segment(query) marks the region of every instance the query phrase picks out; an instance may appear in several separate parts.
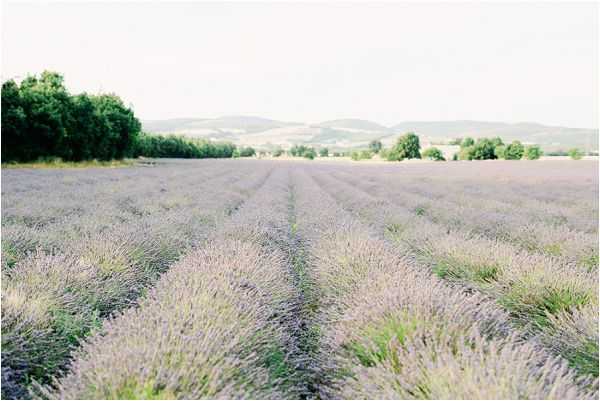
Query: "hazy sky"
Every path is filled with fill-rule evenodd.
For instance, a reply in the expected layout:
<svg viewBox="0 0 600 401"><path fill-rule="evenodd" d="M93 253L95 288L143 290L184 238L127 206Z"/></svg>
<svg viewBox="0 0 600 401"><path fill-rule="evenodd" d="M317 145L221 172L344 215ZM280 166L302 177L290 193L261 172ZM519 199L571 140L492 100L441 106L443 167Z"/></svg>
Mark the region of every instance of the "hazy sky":
<svg viewBox="0 0 600 401"><path fill-rule="evenodd" d="M328 119L352 117L368 119L389 125L407 120L436 120L469 119L513 122L530 121L575 127L598 127L598 5L569 3L511 4L471 3L289 3L283 4L255 3L30 3L2 2L2 80L48 69L62 72L71 92L112 91L134 106L136 114L144 120L183 117L213 117L230 114L249 114L284 120L314 122Z"/></svg>

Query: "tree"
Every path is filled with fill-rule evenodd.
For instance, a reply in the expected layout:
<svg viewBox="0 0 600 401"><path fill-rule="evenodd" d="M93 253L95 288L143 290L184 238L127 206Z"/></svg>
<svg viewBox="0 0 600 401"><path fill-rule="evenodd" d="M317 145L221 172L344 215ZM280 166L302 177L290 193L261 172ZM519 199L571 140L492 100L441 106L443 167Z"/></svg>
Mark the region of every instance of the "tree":
<svg viewBox="0 0 600 401"><path fill-rule="evenodd" d="M389 161L402 161L404 160L404 156L400 153L396 147L394 145L394 147L380 151L381 157L384 158Z"/></svg>
<svg viewBox="0 0 600 401"><path fill-rule="evenodd" d="M487 138L479 138L475 144L472 148L471 159L474 160L485 160L496 159L496 156L494 152L495 148L493 141Z"/></svg>
<svg viewBox="0 0 600 401"><path fill-rule="evenodd" d="M272 154L273 156L274 157L280 157L284 152L284 150L283 149L279 147L274 150Z"/></svg>
<svg viewBox="0 0 600 401"><path fill-rule="evenodd" d="M499 146L504 146L503 140L499 137L490 138L493 145L495 148Z"/></svg>
<svg viewBox="0 0 600 401"><path fill-rule="evenodd" d="M422 156L425 158L436 161L445 161L443 154L439 149L435 147L431 147L422 152Z"/></svg>
<svg viewBox="0 0 600 401"><path fill-rule="evenodd" d="M24 158L21 151L25 140L26 116L22 103L19 87L12 79L2 84L1 97L1 107L2 111L1 116L1 138L2 142L1 153L1 157L3 161L14 160L21 160Z"/></svg>
<svg viewBox="0 0 600 401"><path fill-rule="evenodd" d="M329 153L328 148L321 148L319 151L319 155L322 157L328 157L329 155Z"/></svg>
<svg viewBox="0 0 600 401"><path fill-rule="evenodd" d="M111 159L115 158L120 159L131 155L134 145L141 130L141 124L138 119L134 116L133 111L125 106L119 97L113 94L104 94L91 97L95 104L97 113L105 119L108 129L100 139L99 145L101 152L98 158L103 159Z"/></svg>
<svg viewBox="0 0 600 401"><path fill-rule="evenodd" d="M419 159L421 158L420 151L420 145L418 136L411 132L409 132L399 138L396 144L393 148L388 155L388 161L391 156L395 160L399 160L415 158Z"/></svg>
<svg viewBox="0 0 600 401"><path fill-rule="evenodd" d="M68 160L103 159L122 158L134 154L141 125L134 115L132 110L126 107L118 96L114 95L91 96L85 93L73 96L68 93L62 76L55 72L44 71L40 76L28 76L18 85L13 81L8 81L2 84L2 160L30 161L43 157L58 157Z"/></svg>
<svg viewBox="0 0 600 401"><path fill-rule="evenodd" d="M536 160L540 158L543 154L542 150L541 149L538 145L530 145L532 146L527 146L525 149L525 158L529 160Z"/></svg>
<svg viewBox="0 0 600 401"><path fill-rule="evenodd" d="M376 154L379 153L382 148L382 144L381 141L377 140L372 140L369 144L369 148L372 152Z"/></svg>
<svg viewBox="0 0 600 401"><path fill-rule="evenodd" d="M467 137L465 138L464 138L460 144L461 149L462 148L466 148L475 144L475 140L474 142L473 138Z"/></svg>
<svg viewBox="0 0 600 401"><path fill-rule="evenodd" d="M494 151L494 153L498 159L504 159L505 157L506 150L506 146L502 145L501 146L497 146Z"/></svg>
<svg viewBox="0 0 600 401"><path fill-rule="evenodd" d="M250 147L242 147L244 148L240 148L239 155L241 157L251 157L256 155L256 152L254 148Z"/></svg>
<svg viewBox="0 0 600 401"><path fill-rule="evenodd" d="M574 160L579 160L583 157L583 153L578 149L577 148L573 148L568 151L568 155Z"/></svg>
<svg viewBox="0 0 600 401"><path fill-rule="evenodd" d="M314 148L308 148L303 152L302 156L305 158L312 160L317 156L316 152Z"/></svg>
<svg viewBox="0 0 600 401"><path fill-rule="evenodd" d="M69 150L65 143L67 136L67 126L70 109L70 96L63 84L63 79L61 75L54 72L44 71L39 79L35 76L28 76L21 82L20 91L21 105L26 117L26 122L22 136L24 140L18 152L22 161L33 160L41 157L54 156L69 158Z"/></svg>
<svg viewBox="0 0 600 401"><path fill-rule="evenodd" d="M515 140L510 145L506 146L505 155L505 159L508 160L520 160L523 156L525 149L524 151L524 146L522 145L520 141Z"/></svg>
<svg viewBox="0 0 600 401"><path fill-rule="evenodd" d="M461 147L461 149L459 152L458 158L461 160L473 160L474 149L474 145L473 145L465 147Z"/></svg>

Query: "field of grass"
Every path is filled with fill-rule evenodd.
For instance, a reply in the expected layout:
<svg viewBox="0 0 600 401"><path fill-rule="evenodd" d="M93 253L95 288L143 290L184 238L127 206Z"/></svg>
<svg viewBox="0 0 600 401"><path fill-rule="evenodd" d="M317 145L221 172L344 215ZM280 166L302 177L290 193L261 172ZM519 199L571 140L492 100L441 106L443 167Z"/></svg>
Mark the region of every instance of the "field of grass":
<svg viewBox="0 0 600 401"><path fill-rule="evenodd" d="M123 169L2 169L2 398L97 399L399 399L598 399L598 161L512 161L435 163L365 163L252 160L166 160L153 167L133 166Z"/></svg>

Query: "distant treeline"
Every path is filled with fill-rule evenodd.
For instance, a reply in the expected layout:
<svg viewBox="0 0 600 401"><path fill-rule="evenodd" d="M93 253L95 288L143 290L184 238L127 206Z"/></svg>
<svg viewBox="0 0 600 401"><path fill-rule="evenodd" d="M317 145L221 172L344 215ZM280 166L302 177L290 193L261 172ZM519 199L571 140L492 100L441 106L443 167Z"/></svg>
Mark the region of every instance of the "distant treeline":
<svg viewBox="0 0 600 401"><path fill-rule="evenodd" d="M28 76L19 85L13 79L2 83L1 98L2 113L1 120L2 125L1 136L2 140L1 155L3 163L13 161L24 162L55 157L70 161L119 159L138 156L157 157L205 158L231 157L235 155L235 145L228 143L220 143L170 136L154 136L141 134L141 124L130 107L125 106L122 100L115 94L90 95L86 93L71 95L66 88L61 74L45 71L39 76Z"/></svg>
<svg viewBox="0 0 600 401"><path fill-rule="evenodd" d="M212 142L204 140L187 138L173 135L164 136L160 135L150 135L142 133L138 138L132 155L159 158L165 157L182 158L230 158L234 156L236 151L236 146L231 143L225 142Z"/></svg>

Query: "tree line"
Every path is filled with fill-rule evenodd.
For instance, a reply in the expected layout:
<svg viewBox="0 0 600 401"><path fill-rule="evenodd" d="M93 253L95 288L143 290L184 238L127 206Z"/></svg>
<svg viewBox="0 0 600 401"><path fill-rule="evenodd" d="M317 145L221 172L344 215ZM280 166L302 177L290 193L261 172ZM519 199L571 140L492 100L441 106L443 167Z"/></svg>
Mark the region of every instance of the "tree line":
<svg viewBox="0 0 600 401"><path fill-rule="evenodd" d="M235 156L236 146L230 143L220 143L174 136L150 135L141 133L141 123L135 116L131 107L127 107L116 94L103 94L93 95L86 93L71 95L65 86L63 76L55 72L45 71L38 76L34 75L28 76L19 84L13 80L3 82L1 91L2 123L1 137L2 141L1 156L3 162L24 162L47 158L60 158L68 161L97 160L108 160L139 156L156 157L206 158L230 157Z"/></svg>
<svg viewBox="0 0 600 401"><path fill-rule="evenodd" d="M460 151L453 155L453 160L488 160L495 159L518 160L524 158L530 160L539 159L543 153L538 145L523 146L518 140L506 145L501 138L479 138L475 141L472 137L454 139L450 144L460 146ZM370 141L368 150L356 151L352 152L351 159L356 160L371 159L376 153L383 159L390 161L401 161L405 159L419 159L424 158L436 161L446 161L443 153L439 148L430 147L422 151L419 138L415 133L409 132L400 137L394 145L388 149L384 148L379 140Z"/></svg>

